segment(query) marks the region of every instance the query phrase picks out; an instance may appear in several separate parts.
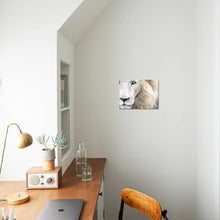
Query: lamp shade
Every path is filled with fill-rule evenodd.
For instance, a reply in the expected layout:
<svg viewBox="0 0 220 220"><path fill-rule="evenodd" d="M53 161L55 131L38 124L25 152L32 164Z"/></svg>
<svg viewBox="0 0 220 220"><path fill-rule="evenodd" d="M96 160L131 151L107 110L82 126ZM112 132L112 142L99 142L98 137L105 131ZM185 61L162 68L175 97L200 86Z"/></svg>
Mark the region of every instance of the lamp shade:
<svg viewBox="0 0 220 220"><path fill-rule="evenodd" d="M22 133L18 135L16 139L16 144L18 148L23 148L27 147L32 144L33 140L30 134L26 133Z"/></svg>

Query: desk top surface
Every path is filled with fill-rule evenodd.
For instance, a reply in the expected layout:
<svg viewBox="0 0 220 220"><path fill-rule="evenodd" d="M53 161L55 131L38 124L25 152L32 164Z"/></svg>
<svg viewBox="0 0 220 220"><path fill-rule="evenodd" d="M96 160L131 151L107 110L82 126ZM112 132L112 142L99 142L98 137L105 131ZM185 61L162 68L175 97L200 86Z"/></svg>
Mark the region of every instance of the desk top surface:
<svg viewBox="0 0 220 220"><path fill-rule="evenodd" d="M80 220L92 220L94 215L95 209L100 187L106 161L106 158L89 158L88 163L93 167L92 177L92 181L88 182L82 182L81 178L77 178L75 174L75 166L74 161L72 162L64 174L62 178L62 186L58 189L53 189L31 190L27 190L25 186L25 181L0 181L0 198L4 198L10 194L16 192L23 191L27 191L30 195L30 201L26 203L19 205L8 205L6 201L0 202L0 208L5 207L8 214L10 209L13 206L17 220L35 220L44 206L48 200L53 199L84 199L84 205L81 214Z"/></svg>

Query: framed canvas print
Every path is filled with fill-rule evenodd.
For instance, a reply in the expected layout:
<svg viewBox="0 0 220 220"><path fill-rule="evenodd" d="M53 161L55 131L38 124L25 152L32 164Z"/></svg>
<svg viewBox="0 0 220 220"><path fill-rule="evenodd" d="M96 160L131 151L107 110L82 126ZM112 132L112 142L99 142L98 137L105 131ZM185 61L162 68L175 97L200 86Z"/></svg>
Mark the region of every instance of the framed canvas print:
<svg viewBox="0 0 220 220"><path fill-rule="evenodd" d="M119 83L119 109L158 109L159 107L159 81L157 80L120 80Z"/></svg>

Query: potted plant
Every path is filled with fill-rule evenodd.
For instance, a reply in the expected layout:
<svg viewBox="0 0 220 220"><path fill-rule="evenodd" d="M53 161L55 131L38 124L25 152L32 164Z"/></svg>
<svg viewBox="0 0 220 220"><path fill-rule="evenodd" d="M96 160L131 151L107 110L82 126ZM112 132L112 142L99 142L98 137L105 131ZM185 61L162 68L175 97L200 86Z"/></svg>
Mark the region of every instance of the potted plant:
<svg viewBox="0 0 220 220"><path fill-rule="evenodd" d="M56 134L55 138L52 137L52 146L48 144L48 140L50 139L50 136L46 137L46 134L39 136L35 139L42 145L43 145L42 152L42 159L43 161L42 166L43 170L54 170L55 168L54 162L55 158L55 148L61 149L61 150L66 148L67 146L67 139L63 133L63 132Z"/></svg>

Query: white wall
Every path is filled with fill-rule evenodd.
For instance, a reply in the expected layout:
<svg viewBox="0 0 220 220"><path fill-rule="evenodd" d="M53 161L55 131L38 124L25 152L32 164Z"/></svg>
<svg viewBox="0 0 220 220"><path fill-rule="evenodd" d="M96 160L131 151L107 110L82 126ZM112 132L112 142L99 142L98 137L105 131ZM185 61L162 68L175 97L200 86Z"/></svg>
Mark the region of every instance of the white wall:
<svg viewBox="0 0 220 220"><path fill-rule="evenodd" d="M195 134L196 115L195 43L195 2L191 0L158 0L154 1L146 0L121 0L114 2L90 28L75 48L75 138L86 142L88 150L88 155L94 157L107 157L105 181L105 207L107 220L117 219L120 202L120 192L125 187L130 187L146 193L156 198L164 208L168 209L170 219L181 220L196 220L196 138ZM123 111L118 109L118 83L119 79L158 79L160 84L159 110L137 110ZM143 219L143 215L126 209L125 219Z"/></svg>
<svg viewBox="0 0 220 220"><path fill-rule="evenodd" d="M0 180L19 179L25 179L25 172L31 166L41 165L41 156L40 147L34 138L44 132L53 135L57 130L57 58L56 54L57 48L57 31L60 27L81 1L79 0L50 1L19 0L21 1L5 0L1 0L0 3L0 49L0 78L1 82L0 87L0 156L2 151L6 126L11 122L16 122L20 125L22 130L30 133L34 139L33 145L26 149L18 150L14 145L14 139L18 132L15 127L10 129L2 172L0 176Z"/></svg>
<svg viewBox="0 0 220 220"><path fill-rule="evenodd" d="M219 220L219 151L219 88L219 43L220 39L219 32L219 1L215 0L197 0L197 130L197 206L197 219L202 220L210 219Z"/></svg>

